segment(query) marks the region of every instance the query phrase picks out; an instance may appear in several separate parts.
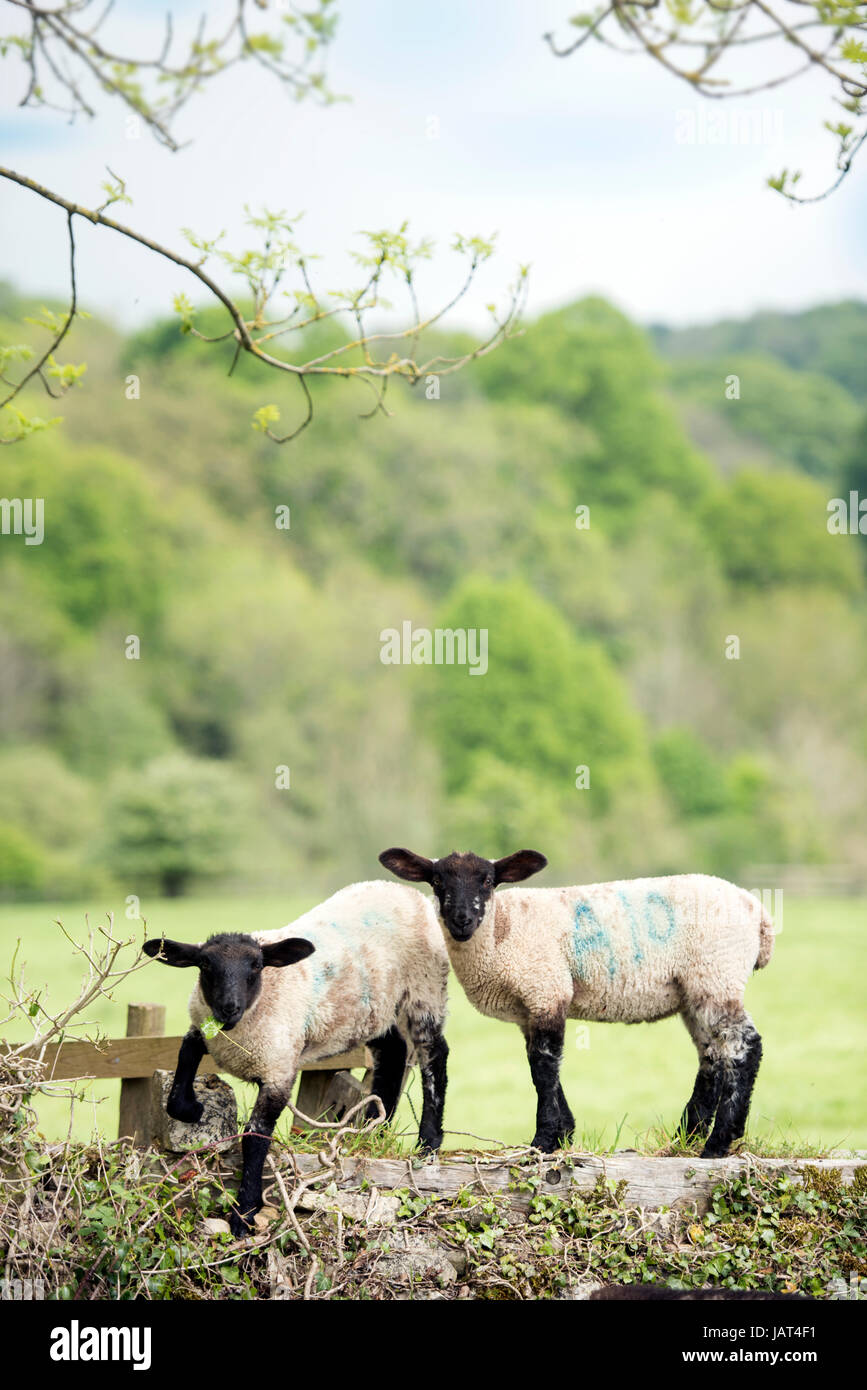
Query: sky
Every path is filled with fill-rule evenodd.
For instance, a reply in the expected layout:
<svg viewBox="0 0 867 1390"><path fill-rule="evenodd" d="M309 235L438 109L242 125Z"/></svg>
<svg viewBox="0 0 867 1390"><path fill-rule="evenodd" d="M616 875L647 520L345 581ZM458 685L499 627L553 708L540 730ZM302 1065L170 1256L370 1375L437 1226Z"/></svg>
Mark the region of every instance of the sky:
<svg viewBox="0 0 867 1390"><path fill-rule="evenodd" d="M461 270L449 244L455 232L497 234L497 252L471 298L450 322L481 327L488 300L502 301L519 263L531 263L530 315L592 293L603 294L640 322L690 323L867 295L867 154L835 196L811 207L793 207L765 187L765 179L785 166L803 168L813 190L820 191L833 173L834 141L821 124L835 112L827 86L814 76L738 103L708 103L645 58L620 55L591 44L569 59L555 59L541 37L549 29L568 40L576 0L437 0L437 5L378 0L342 0L340 28L328 62L331 88L352 98L331 107L293 102L276 83L248 64L219 78L181 114L176 132L191 144L172 155L146 134L130 139L126 110L102 97L98 119L69 125L60 115L18 109L25 72L8 57L0 107L0 161L68 197L93 206L107 166L125 178L134 203L115 214L144 233L184 253L183 226L208 236L226 228L228 244L247 246L244 205L303 212L298 241L323 259L316 266L317 285L333 289L351 282L348 253L359 230L395 226L408 218L412 235L433 237L439 249L419 280L422 308L435 308L452 294ZM78 219L80 297L86 307L128 327L166 313L179 290L198 298L196 282L142 250ZM67 279L63 212L5 181L0 186L0 273L28 293L62 295ZM118 0L108 33L143 56L160 48L165 5ZM734 122L747 111L763 113L761 138L744 143ZM184 2L173 6L181 31L203 8ZM716 142L706 122L722 113L731 123ZM12 7L0 0L1 32L15 28ZM213 21L227 6L214 2L206 8Z"/></svg>

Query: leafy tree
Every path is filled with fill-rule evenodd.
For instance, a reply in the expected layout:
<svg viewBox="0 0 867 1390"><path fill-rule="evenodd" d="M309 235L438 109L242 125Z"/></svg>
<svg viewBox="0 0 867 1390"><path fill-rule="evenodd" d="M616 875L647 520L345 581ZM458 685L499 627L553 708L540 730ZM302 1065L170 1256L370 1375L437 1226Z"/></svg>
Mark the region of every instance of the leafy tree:
<svg viewBox="0 0 867 1390"><path fill-rule="evenodd" d="M850 491L858 495L858 505L867 500L867 416L865 416L857 431L843 471L842 486L843 495L848 504ZM863 544L867 545L867 514L859 512L859 534Z"/></svg>
<svg viewBox="0 0 867 1390"><path fill-rule="evenodd" d="M724 359L736 356L773 357L799 372L808 372L831 378L860 403L867 404L867 304L855 299L794 312L762 311L743 319L732 319L680 328L657 325L651 331L661 354L680 363L690 363L698 359Z"/></svg>
<svg viewBox="0 0 867 1390"><path fill-rule="evenodd" d="M631 707L628 692L600 645L577 637L555 608L517 579L501 584L481 577L465 580L438 615L437 626L446 629L488 629L488 669L485 675L471 676L466 666L442 665L425 668L425 688L419 697L442 761L446 788L459 793L470 785L476 756L486 753L564 792L574 787L576 766L590 766L592 800L601 807L617 785L648 782L649 768L640 717Z"/></svg>
<svg viewBox="0 0 867 1390"><path fill-rule="evenodd" d="M608 508L607 523L615 526L628 524L650 490L670 491L689 503L700 499L712 478L707 464L690 445L671 407L660 395L662 373L647 335L607 302L590 297L539 318L534 332L513 344L508 353L481 363L477 378L491 399L546 400L583 426L584 435L565 471L577 502Z"/></svg>
<svg viewBox="0 0 867 1390"><path fill-rule="evenodd" d="M471 850L490 858L502 856L520 847L531 846L541 850L554 863L560 859L569 824L566 796L553 793L551 782L512 762L505 762L485 750L471 760L463 790L448 802L443 813L443 844L456 849Z"/></svg>
<svg viewBox="0 0 867 1390"><path fill-rule="evenodd" d="M728 798L734 811L743 816L750 816L767 809L769 801L774 791L774 781L773 774L766 761L750 753L740 753L733 758L726 772Z"/></svg>
<svg viewBox="0 0 867 1390"><path fill-rule="evenodd" d="M4 821L0 823L0 892L5 893L25 894L37 891L42 885L45 875L45 856L39 845L18 826Z"/></svg>
<svg viewBox="0 0 867 1390"><path fill-rule="evenodd" d="M829 819L841 798L840 784L860 775L860 757L867 753L867 722L864 718L864 692L867 687L867 635L862 591L846 592L818 583L811 587L782 585L767 590L740 586L730 594L719 632L739 634L741 659L726 662L718 677L724 703L716 722L726 726L732 752L760 746L773 756L776 767L789 766L794 770L804 766L808 746L818 767L826 770ZM841 737L853 754L853 762L830 754L830 744ZM828 537L843 546L855 550L854 538ZM839 772L828 775L838 763Z"/></svg>
<svg viewBox="0 0 867 1390"><path fill-rule="evenodd" d="M6 818L35 841L48 847L61 849L81 843L97 827L96 800L92 784L69 769L53 751L43 747L14 746L0 749L0 801Z"/></svg>
<svg viewBox="0 0 867 1390"><path fill-rule="evenodd" d="M141 772L122 775L107 806L107 860L124 883L157 882L165 896L176 897L186 892L191 882L218 878L229 872L243 817L238 779L226 765L172 753L151 763Z"/></svg>
<svg viewBox="0 0 867 1390"><path fill-rule="evenodd" d="M669 729L656 738L653 744L653 757L662 782L679 814L688 818L704 816L723 809L727 800L727 791L723 767L700 738L690 728Z"/></svg>
<svg viewBox="0 0 867 1390"><path fill-rule="evenodd" d="M756 588L767 588L778 585L829 588L852 594L859 586L856 557L846 538L829 534L826 490L809 479L792 474L743 469L727 488L715 494L703 512L708 532L725 570L735 583Z"/></svg>
<svg viewBox="0 0 867 1390"><path fill-rule="evenodd" d="M768 453L836 487L861 412L849 393L826 375L805 371L795 371L771 358L733 354L725 358L676 360L672 368L672 385L679 398L685 398L716 414L722 424L742 439L758 443ZM740 394L736 401L725 399L725 384L731 373L738 376Z"/></svg>
<svg viewBox="0 0 867 1390"><path fill-rule="evenodd" d="M370 448L356 453L349 487L343 449L353 425L347 400L299 444L293 460L292 497L302 524L293 540L293 555L322 576L363 538L365 559L387 578L410 575L432 594L444 596L470 568L503 577L518 566L543 585L553 569L575 572L574 500L565 475L588 437L549 406L501 399L493 411L485 398L469 397L445 405L418 398L385 427L371 429ZM270 450L260 455L261 484L273 508L287 497L285 468L278 454ZM588 542L596 557L606 542L594 532ZM522 494L519 506L514 496L517 484Z"/></svg>
<svg viewBox="0 0 867 1390"><path fill-rule="evenodd" d="M71 767L86 777L104 780L115 767L139 768L175 747L175 736L159 693L151 690L149 676L158 682L163 668L151 672L152 658L144 658L144 671L141 662L127 661L123 654L123 633L119 632L88 645L65 662L64 700L55 717L57 747Z"/></svg>
<svg viewBox="0 0 867 1390"><path fill-rule="evenodd" d="M32 581L59 610L84 627L92 627L113 614L125 623L146 625L151 634L161 615L165 594L183 549L184 517L171 512L147 480L140 465L104 450L76 451L42 439L5 457L4 482L7 495L42 499L44 506L46 540L38 546L3 547L0 566L25 566Z"/></svg>

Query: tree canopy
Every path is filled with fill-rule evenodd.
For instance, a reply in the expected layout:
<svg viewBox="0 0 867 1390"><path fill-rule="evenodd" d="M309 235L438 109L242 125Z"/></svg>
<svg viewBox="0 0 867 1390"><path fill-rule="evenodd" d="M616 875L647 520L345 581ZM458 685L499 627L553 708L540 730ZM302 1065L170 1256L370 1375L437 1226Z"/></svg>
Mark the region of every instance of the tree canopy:
<svg viewBox="0 0 867 1390"><path fill-rule="evenodd" d="M290 478L283 457L247 424L259 388L252 362L226 382L204 344L188 356L160 323L124 337L94 318L80 325L93 373L90 391L69 398L65 431L24 441L4 456L7 492L45 499L45 544L7 534L0 549L0 799L6 824L4 892L88 896L110 884L142 896L228 878L245 885L331 884L372 873L382 845L399 841L504 854L528 837L575 881L694 867L737 877L762 858L864 865L861 826L867 807L865 576L863 536L828 533L827 499L848 496L867 411L867 390L849 392L827 372L833 307L810 352L804 315L791 315L782 344L801 343L797 367L773 352L779 418L807 419L813 454L800 459L785 441L731 433L741 402L726 400L717 325L690 337L689 375L677 373L679 332L645 334L610 306L596 299L571 306L456 383L447 404L404 389L394 420L373 419L361 439L352 402L342 395L296 445ZM380 633L408 621L417 629L487 629L488 673L476 678L462 666L383 665ZM215 824L202 853L181 862L183 814L222 771L214 790ZM124 375L137 370L147 379L147 409L123 396ZM5 291L0 306L25 315L31 306ZM530 377L551 387L547 400L535 399ZM725 330L749 345L748 322ZM174 831L155 814L172 804Z"/></svg>

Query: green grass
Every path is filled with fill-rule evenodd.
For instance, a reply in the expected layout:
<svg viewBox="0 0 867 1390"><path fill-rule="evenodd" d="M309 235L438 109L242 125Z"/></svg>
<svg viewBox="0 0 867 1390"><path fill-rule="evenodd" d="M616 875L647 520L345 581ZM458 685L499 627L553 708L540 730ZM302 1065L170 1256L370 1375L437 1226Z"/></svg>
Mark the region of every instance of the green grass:
<svg viewBox="0 0 867 1390"><path fill-rule="evenodd" d="M813 1154L832 1147L867 1148L867 1113L863 1059L867 1042L863 989L865 974L865 904L853 899L788 901L773 960L748 986L747 1004L764 1039L765 1052L752 1107L749 1141L763 1152ZM577 1121L576 1141L597 1152L616 1145L658 1149L672 1134L694 1079L695 1055L682 1023L674 1018L650 1025L568 1024L562 1081ZM533 1133L534 1099L521 1037L516 1027L487 1020L473 1010L453 979L447 1033L451 1050L446 1118L448 1148L478 1147L466 1134L509 1144L527 1143ZM19 955L29 986L47 985L47 1007L58 1009L73 996L82 973L81 962L52 920L58 917L78 939L83 932L85 907L66 904L0 905L0 965L5 976L19 936L22 943ZM312 905L310 900L224 898L156 901L144 906L150 932L196 941L217 930L266 930L283 925ZM107 1036L123 1035L127 1002L160 1001L167 1005L167 1033L182 1033L187 1025L186 1000L193 983L190 974L149 962L120 988L113 1003L101 1002L89 1015ZM88 1098L76 1105L72 1127L74 1137L89 1138L95 1126L108 1137L116 1135L118 1083L91 1083L80 1088ZM70 1126L67 1101L42 1097L37 1108L47 1138L64 1138ZM419 1087L416 1077L398 1116L398 1129L412 1133L411 1101L418 1107ZM141 925L125 921L121 902L113 905L125 936ZM243 1103L249 1106L254 1090L238 1084ZM105 909L90 905L91 922ZM8 1036L25 1037L20 1025Z"/></svg>

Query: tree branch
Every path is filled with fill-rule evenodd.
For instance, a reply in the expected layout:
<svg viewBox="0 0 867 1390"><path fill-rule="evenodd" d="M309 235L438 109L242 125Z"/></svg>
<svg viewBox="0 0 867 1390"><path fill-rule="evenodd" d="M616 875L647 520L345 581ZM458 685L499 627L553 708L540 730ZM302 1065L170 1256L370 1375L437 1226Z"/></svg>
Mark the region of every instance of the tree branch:
<svg viewBox="0 0 867 1390"><path fill-rule="evenodd" d="M867 11L859 0L788 0L811 12L809 18L795 23L771 0L705 0L696 7L688 0L671 0L665 18L659 16L659 0L613 0L599 12L584 12L572 20L582 31L572 43L558 46L552 33L543 35L552 53L559 58L569 57L593 38L618 52L644 53L702 96L718 100L749 96L783 86L811 70L821 69L838 89L836 100L854 121L867 119L867 45L856 36L867 31ZM710 76L723 60L746 45L775 43L794 48L804 60L795 68L771 73L766 79L747 86L735 86L728 77ZM867 124L860 132L852 122L825 125L838 138L837 167L840 175L824 193L806 198L792 192L801 175L785 170L779 178L768 179L769 185L792 202L819 202L840 186L867 136ZM608 34L609 23L637 42L635 48L613 44ZM806 34L818 30L830 36L824 49L809 41ZM705 54L703 62L688 61L697 47ZM754 32L746 26L754 15L762 27Z"/></svg>
<svg viewBox="0 0 867 1390"><path fill-rule="evenodd" d="M150 58L118 51L99 37L114 6L110 2L88 30L75 21L78 15L90 6L78 0L62 0L52 8L29 0L4 0L28 19L29 32L0 38L4 52L17 47L28 72L27 86L20 104L49 106L73 116L94 114L73 71L61 67L60 56L71 59L71 66L142 119L160 143L175 152L180 148L170 128L175 116L202 84L244 60L252 60L290 89L298 100L313 95L326 102L337 100L325 85L324 69L312 67L333 38L338 20L334 0L317 0L309 8L281 7L279 27L259 33L249 32L245 15L249 0L236 0L235 14L224 32L209 40L205 35L206 17L202 19L185 53L176 61L169 60L175 37L171 13L167 14L165 34L159 53ZM40 58L59 90L65 93L70 106L57 106L43 93L39 71ZM301 58L294 61L287 52L287 39L297 40ZM142 85L142 76L151 80L152 91Z"/></svg>
<svg viewBox="0 0 867 1390"><path fill-rule="evenodd" d="M403 227L396 233L365 233L376 250L370 273L360 291L348 291L337 297L344 301L331 311L322 311L310 284L306 261L290 239L291 227L284 214L265 213L249 220L264 233L264 252L248 251L239 257L227 251L216 252L235 273L244 275L253 300L254 315L247 317L238 301L204 269L204 261L215 252L216 242L202 242L189 235L194 246L205 253L195 262L107 215L104 208L125 197L125 184L114 175L115 185L107 184L108 198L102 207L91 209L67 199L25 175L0 166L0 176L65 211L70 240L72 299L65 323L56 329L52 344L1 405L7 405L37 375L66 334L76 313L74 218L80 217L136 244L191 274L228 313L233 326L226 334L201 334L191 322L196 311L184 295L175 300L182 317L181 328L205 342L236 341L230 373L242 351L263 365L301 380L306 402L306 416L298 427L280 436L269 427L280 417L276 406L265 406L255 413L254 424L276 443L288 443L299 435L313 419L313 402L305 379L315 376L385 380L401 375L412 384L434 370L451 373L503 343L516 332L526 294L527 268L521 268L503 316L494 318L494 332L476 348L452 360L437 357L421 362L415 357L419 334L437 324L468 292L482 263L492 254L493 244L477 238L456 238L453 249L468 257L468 270L458 290L441 309L425 317L418 315L414 288L411 295L415 321L406 329L369 333L364 326L364 313L378 306L377 289L386 268L406 278L412 257L429 253L427 242L411 249ZM294 361L266 351L263 345L277 335L262 330L271 326L264 316L268 301L279 285L289 262L298 270L303 288L295 292L298 303L291 319L302 301L312 301L315 313L282 331L298 333L320 319L341 313L349 315L356 325L356 335L313 357ZM377 358L371 350L376 344L410 339L412 355ZM346 363L344 357L354 351L362 356L361 362ZM359 256L361 264L370 264L367 257Z"/></svg>

